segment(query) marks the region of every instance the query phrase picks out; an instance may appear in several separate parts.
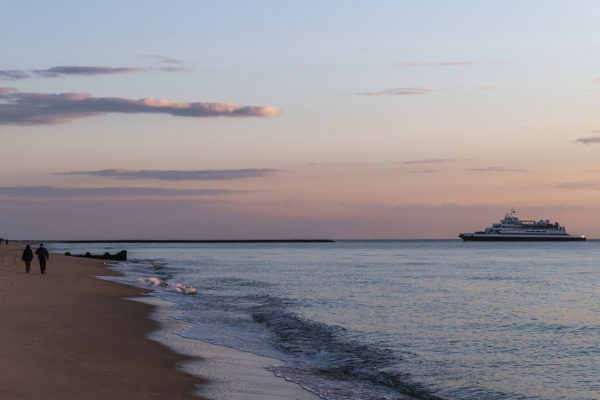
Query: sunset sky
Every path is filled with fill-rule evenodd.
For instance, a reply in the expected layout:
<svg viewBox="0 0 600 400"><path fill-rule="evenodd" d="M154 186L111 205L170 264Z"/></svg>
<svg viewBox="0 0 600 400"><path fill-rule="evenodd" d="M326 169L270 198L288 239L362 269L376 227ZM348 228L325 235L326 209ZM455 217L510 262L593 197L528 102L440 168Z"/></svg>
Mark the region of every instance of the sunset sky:
<svg viewBox="0 0 600 400"><path fill-rule="evenodd" d="M2 0L0 87L0 237L31 239L140 239L449 238L488 226L514 207L521 218L558 220L571 233L600 238L600 4L595 1L192 1L61 1L43 2Z"/></svg>

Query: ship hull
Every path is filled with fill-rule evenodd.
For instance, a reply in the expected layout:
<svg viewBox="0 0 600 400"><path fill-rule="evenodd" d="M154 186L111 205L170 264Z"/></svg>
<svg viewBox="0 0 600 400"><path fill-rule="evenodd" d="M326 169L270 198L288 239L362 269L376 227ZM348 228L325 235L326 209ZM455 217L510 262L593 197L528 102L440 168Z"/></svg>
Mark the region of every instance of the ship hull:
<svg viewBox="0 0 600 400"><path fill-rule="evenodd" d="M584 241L587 239L585 237L568 235L562 236L542 236L510 235L482 235L464 234L460 234L459 237L465 241Z"/></svg>

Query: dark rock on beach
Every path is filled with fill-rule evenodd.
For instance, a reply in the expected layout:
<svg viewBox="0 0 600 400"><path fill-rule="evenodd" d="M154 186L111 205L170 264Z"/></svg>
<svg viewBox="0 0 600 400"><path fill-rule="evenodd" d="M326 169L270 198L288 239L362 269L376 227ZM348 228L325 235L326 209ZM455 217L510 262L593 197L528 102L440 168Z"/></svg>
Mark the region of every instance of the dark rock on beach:
<svg viewBox="0 0 600 400"><path fill-rule="evenodd" d="M83 255L73 255L76 257L82 257L86 258L99 259L119 261L127 261L127 250L122 250L117 253L113 254L108 253L110 252L105 252L104 254L100 255L94 255L89 252L87 252ZM65 255L70 256L71 256L70 252L66 252Z"/></svg>

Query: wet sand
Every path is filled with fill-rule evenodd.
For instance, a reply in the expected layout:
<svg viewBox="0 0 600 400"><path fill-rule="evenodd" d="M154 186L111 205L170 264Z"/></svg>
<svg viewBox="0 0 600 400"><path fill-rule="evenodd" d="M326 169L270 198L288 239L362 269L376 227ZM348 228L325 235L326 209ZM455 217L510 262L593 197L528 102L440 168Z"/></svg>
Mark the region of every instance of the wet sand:
<svg viewBox="0 0 600 400"><path fill-rule="evenodd" d="M143 337L157 328L157 323L147 317L154 308L150 305L122 299L141 295L141 290L97 279L93 275L109 275L114 274L103 266L103 261L62 256L52 254L48 262L46 275L41 275L37 260L32 261L32 272L26 275L24 264L20 259L23 249L16 244L1 244L0 252L0 399L199 399L192 394L201 380L179 371L175 367L185 359L156 342Z"/></svg>

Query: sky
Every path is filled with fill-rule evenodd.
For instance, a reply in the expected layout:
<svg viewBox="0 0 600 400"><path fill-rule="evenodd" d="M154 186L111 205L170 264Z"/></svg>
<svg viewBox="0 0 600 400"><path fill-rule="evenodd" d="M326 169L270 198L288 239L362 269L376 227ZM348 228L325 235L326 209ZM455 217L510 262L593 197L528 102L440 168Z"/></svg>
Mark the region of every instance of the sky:
<svg viewBox="0 0 600 400"><path fill-rule="evenodd" d="M3 18L0 31L0 237L19 239L390 239L451 238L489 226L513 207L520 218L559 221L571 233L600 239L600 1L515 1L218 1L176 0L169 2L125 1L86 2L57 0L50 2L0 0Z"/></svg>

